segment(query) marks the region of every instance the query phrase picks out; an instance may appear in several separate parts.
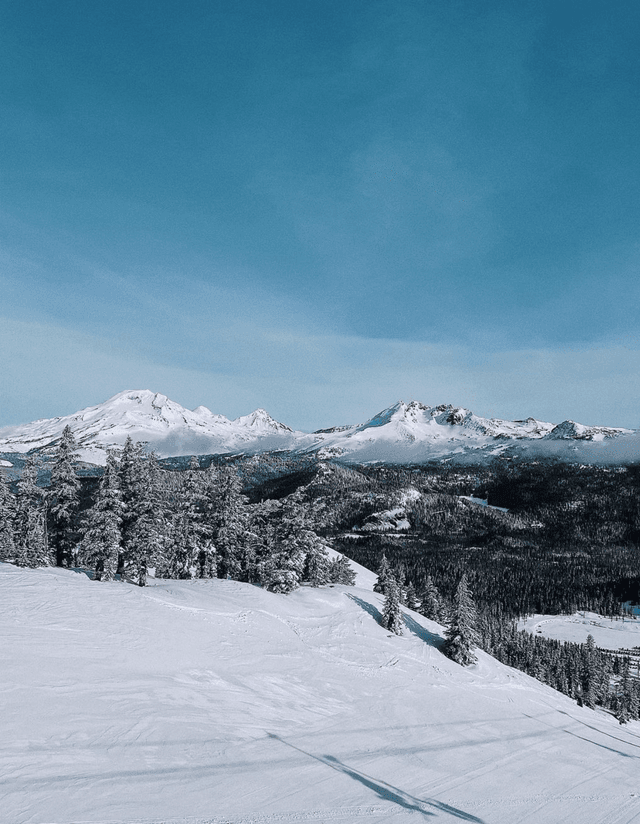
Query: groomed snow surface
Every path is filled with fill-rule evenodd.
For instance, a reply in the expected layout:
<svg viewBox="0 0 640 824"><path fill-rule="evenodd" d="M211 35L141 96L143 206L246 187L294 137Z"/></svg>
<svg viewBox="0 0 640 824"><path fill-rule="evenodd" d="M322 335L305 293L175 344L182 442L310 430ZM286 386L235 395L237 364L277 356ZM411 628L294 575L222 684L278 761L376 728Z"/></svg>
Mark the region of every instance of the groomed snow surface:
<svg viewBox="0 0 640 824"><path fill-rule="evenodd" d="M94 822L125 824L266 824L272 822L421 822L434 821L617 824L640 820L640 724L620 726L606 714L581 708L564 696L480 653L478 665L464 670L438 652L442 628L405 609L405 636L391 636L377 624L383 599L371 591L372 575L361 574L358 587L304 588L286 597L233 581L151 581L148 588L90 581L85 575L58 569L24 570L0 562L0 683L2 730L0 741L0 819L4 824Z"/></svg>

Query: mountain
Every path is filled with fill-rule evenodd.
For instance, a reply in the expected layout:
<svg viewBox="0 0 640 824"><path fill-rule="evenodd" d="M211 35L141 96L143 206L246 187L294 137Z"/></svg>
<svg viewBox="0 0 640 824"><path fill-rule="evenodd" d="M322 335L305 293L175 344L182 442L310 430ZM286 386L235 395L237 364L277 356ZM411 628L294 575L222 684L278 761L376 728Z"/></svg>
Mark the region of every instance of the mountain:
<svg viewBox="0 0 640 824"><path fill-rule="evenodd" d="M373 575L360 569L356 587L305 587L285 597L249 584L224 580L151 580L145 589L121 583L96 583L81 574L58 568L30 570L0 562L0 682L4 744L0 750L0 819L7 824L86 822L120 824L318 824L450 822L509 824L520 822L601 824L636 820L640 813L638 786L638 721L622 726L609 714L589 709L479 651L477 665L464 669L440 652L443 628L404 607L404 635L392 635L379 625L383 598L372 591Z"/></svg>
<svg viewBox="0 0 640 824"><path fill-rule="evenodd" d="M128 435L135 441L145 441L162 456L235 452L250 452L292 448L299 440L302 433L297 433L270 417L266 411L259 409L249 415L230 420L201 406L191 411L172 401L164 395L147 390L129 390L117 394L102 404L84 409L72 415L36 421L28 424L0 429L0 452L24 452L34 449L49 451L53 450L65 426L69 425L73 431L79 446L80 457L87 462L105 464L106 450L111 447L122 447Z"/></svg>
<svg viewBox="0 0 640 824"><path fill-rule="evenodd" d="M330 427L311 433L296 431L274 419L262 408L232 421L202 406L190 411L161 394L145 390L132 390L119 393L105 402L71 415L0 429L0 453L23 453L33 449L52 452L66 424L71 427L79 444L81 457L88 462L104 464L107 448L122 446L127 436L146 442L162 457L196 454L237 453L251 454L275 450L288 450L362 463L377 461L405 463L448 459L470 461L487 461L498 455L519 455L529 457L549 457L586 462L616 462L640 459L640 433L620 428L582 425L569 420L556 425L530 417L525 420L511 421L477 416L470 410L450 405L428 406L415 400L407 404L401 401L375 415L363 424Z"/></svg>
<svg viewBox="0 0 640 824"><path fill-rule="evenodd" d="M313 447L323 457L345 458L357 462L385 461L402 463L451 458L470 460L486 460L501 454L520 454L530 456L565 457L574 460L616 460L627 454L640 456L640 443L636 433L627 429L597 426L591 427L567 421L557 425L530 417L525 420L515 421L479 417L468 409L446 405L431 407L416 401L407 404L400 401L361 425L336 428L315 433L318 441ZM619 441L617 450L604 444L615 440ZM580 444L579 455L574 451L578 440Z"/></svg>

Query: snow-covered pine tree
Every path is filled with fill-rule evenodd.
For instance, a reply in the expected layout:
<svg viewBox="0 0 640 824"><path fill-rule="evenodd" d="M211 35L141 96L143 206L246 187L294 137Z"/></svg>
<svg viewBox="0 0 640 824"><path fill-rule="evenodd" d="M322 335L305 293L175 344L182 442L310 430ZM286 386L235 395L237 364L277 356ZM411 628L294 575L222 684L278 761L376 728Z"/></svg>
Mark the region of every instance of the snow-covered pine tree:
<svg viewBox="0 0 640 824"><path fill-rule="evenodd" d="M189 468L189 477L185 479L185 496L188 501L191 541L195 548L195 560L196 576L200 578L217 578L217 553L212 537L207 534L207 529L204 522L206 503L206 485L205 478L197 458L192 456Z"/></svg>
<svg viewBox="0 0 640 824"><path fill-rule="evenodd" d="M136 520L136 501L138 496L140 467L142 459L142 445L133 441L131 437L127 436L120 458L120 486L122 494L122 501L124 506L121 525L123 550L119 554L117 568L117 573L124 576L124 548L130 546L131 542L130 535Z"/></svg>
<svg viewBox="0 0 640 824"><path fill-rule="evenodd" d="M356 574L349 561L344 555L339 555L330 563L329 574L329 579L331 583L344 584L342 585L354 586L356 581Z"/></svg>
<svg viewBox="0 0 640 824"><path fill-rule="evenodd" d="M406 588L404 598L405 604L408 608L412 610L416 610L418 606L418 601L413 583L409 582L408 586Z"/></svg>
<svg viewBox="0 0 640 824"><path fill-rule="evenodd" d="M386 592L381 621L381 625L389 631L397 635L403 635L403 625L400 598L400 591L399 586L392 574L387 578L385 586Z"/></svg>
<svg viewBox="0 0 640 824"><path fill-rule="evenodd" d="M110 581L114 579L118 563L118 557L121 550L122 536L121 528L124 509L120 485L119 466L115 453L109 449L105 470L100 482L95 501L87 516L84 534L78 548L79 556L82 562L91 564L95 570L94 580Z"/></svg>
<svg viewBox="0 0 640 824"><path fill-rule="evenodd" d="M630 704L631 679L630 672L630 661L628 657L625 657L622 670L620 684L620 690L616 714L616 717L620 725L624 725L631 719Z"/></svg>
<svg viewBox="0 0 640 824"><path fill-rule="evenodd" d="M322 586L329 583L331 561L325 544L309 525L309 522L305 516L305 524L300 536L300 543L305 555L302 581L314 587Z"/></svg>
<svg viewBox="0 0 640 824"><path fill-rule="evenodd" d="M593 636L589 633L584 648L582 658L582 695L584 704L590 708L594 708L598 698L599 687L601 679L600 669L601 669Z"/></svg>
<svg viewBox="0 0 640 824"><path fill-rule="evenodd" d="M247 533L248 517L246 498L242 493L242 484L236 471L230 467L219 468L211 466L208 472L205 511L206 534L217 553L217 577L239 580L249 580L251 573L248 566L252 554L247 551L245 538Z"/></svg>
<svg viewBox="0 0 640 824"><path fill-rule="evenodd" d="M297 588L301 583L308 544L307 528L303 510L299 496L294 493L284 500L273 513L275 524L268 534L267 552L259 567L259 577L261 584L271 591L287 594Z"/></svg>
<svg viewBox="0 0 640 824"><path fill-rule="evenodd" d="M273 552L276 523L281 507L280 502L268 499L247 507L248 513L247 531L244 537L244 552L246 557L247 581L264 585L267 566Z"/></svg>
<svg viewBox="0 0 640 824"><path fill-rule="evenodd" d="M375 592L380 592L386 595L386 586L389 579L393 576L385 554L384 552L379 565L378 578L373 588Z"/></svg>
<svg viewBox="0 0 640 824"><path fill-rule="evenodd" d="M179 475L177 494L177 505L169 532L166 550L167 562L162 572L163 577L186 579L196 577L214 577L216 569L215 554L211 541L207 536L204 521L204 510L205 488L203 474L200 470L198 459L193 455L188 469Z"/></svg>
<svg viewBox="0 0 640 824"><path fill-rule="evenodd" d="M162 560L164 545L163 534L165 525L160 500L159 477L161 471L154 453L150 453L147 457L140 459L136 491L132 508L132 519L123 549L125 573L132 577L139 586L145 586L149 567L154 566Z"/></svg>
<svg viewBox="0 0 640 824"><path fill-rule="evenodd" d="M419 610L420 614L429 619L438 622L442 621L444 612L442 599L439 592L432 579L431 575L427 575L426 581L420 597L420 602Z"/></svg>
<svg viewBox="0 0 640 824"><path fill-rule="evenodd" d="M465 666L475 663L477 659L473 653L473 649L478 645L479 639L476 627L477 619L476 608L467 581L466 575L463 574L455 593L451 618L445 634L446 641L443 650L445 654L455 662Z"/></svg>
<svg viewBox="0 0 640 824"><path fill-rule="evenodd" d="M0 471L0 560L13 560L15 555L14 528L14 520L16 512L16 502L2 473Z"/></svg>
<svg viewBox="0 0 640 824"><path fill-rule="evenodd" d="M80 483L76 475L73 464L77 456L77 445L71 428L68 424L63 431L56 452L51 472L50 488L47 495L49 528L48 535L50 549L54 552L56 565L67 567L73 563L74 521L78 511Z"/></svg>
<svg viewBox="0 0 640 824"><path fill-rule="evenodd" d="M43 492L37 485L38 468L33 458L29 457L26 462L18 485L17 504L14 535L15 547L15 561L18 566L29 567L33 568L50 565L51 559L47 544L46 517L44 498Z"/></svg>

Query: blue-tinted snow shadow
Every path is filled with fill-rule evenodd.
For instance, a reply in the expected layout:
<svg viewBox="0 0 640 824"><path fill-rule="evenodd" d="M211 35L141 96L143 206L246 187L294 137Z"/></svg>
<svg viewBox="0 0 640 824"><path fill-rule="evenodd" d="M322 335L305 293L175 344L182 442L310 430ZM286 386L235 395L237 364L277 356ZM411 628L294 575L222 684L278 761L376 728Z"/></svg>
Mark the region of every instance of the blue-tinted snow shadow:
<svg viewBox="0 0 640 824"><path fill-rule="evenodd" d="M347 597L356 603L365 611L376 620L377 623L380 623L382 616L381 612L372 604L350 593L346 593Z"/></svg>
<svg viewBox="0 0 640 824"><path fill-rule="evenodd" d="M440 649L445 640L440 635L430 632L407 613L403 613L404 622L410 632L414 634L426 643L439 649Z"/></svg>
<svg viewBox="0 0 640 824"><path fill-rule="evenodd" d="M439 635L431 632L425 628L413 618L405 612L402 612L403 620L405 625L411 633L430 645L440 649L445 640ZM382 614L375 606L361 598L350 593L346 593L347 597L354 601L365 611L374 618L377 623L381 623Z"/></svg>
<svg viewBox="0 0 640 824"><path fill-rule="evenodd" d="M267 733L268 737L275 739L286 745L355 780L374 792L383 800L394 803L405 809L421 813L424 817L432 817L438 812L448 814L459 819L477 824L484 824L483 820L464 811L431 798L423 799L418 798L386 782L368 775L344 764L338 759L330 755L316 756L301 749L272 733Z"/></svg>

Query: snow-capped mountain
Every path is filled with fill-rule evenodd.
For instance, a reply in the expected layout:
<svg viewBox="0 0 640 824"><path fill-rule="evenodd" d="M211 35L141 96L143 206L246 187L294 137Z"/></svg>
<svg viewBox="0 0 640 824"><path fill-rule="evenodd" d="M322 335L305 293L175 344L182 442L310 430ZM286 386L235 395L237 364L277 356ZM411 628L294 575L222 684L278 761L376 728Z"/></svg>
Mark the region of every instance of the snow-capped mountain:
<svg viewBox="0 0 640 824"><path fill-rule="evenodd" d="M591 427L567 421L557 425L530 417L525 420L513 421L479 417L468 409L446 405L431 407L415 401L408 404L401 401L379 413L363 424L351 427L340 427L315 433L319 441L313 446L325 457L348 456L351 460L363 462L371 461L416 462L458 455L482 459L500 454L508 450L553 456L559 454L558 441L601 443L607 440L620 439L637 451L638 439L632 430L597 426ZM569 444L563 443L559 448L566 451Z"/></svg>
<svg viewBox="0 0 640 824"><path fill-rule="evenodd" d="M147 390L129 390L117 394L102 404L84 409L72 415L35 421L27 424L0 429L0 452L24 452L34 449L54 448L65 426L70 425L79 446L80 457L87 462L104 464L108 448L122 446L129 435L135 441L145 441L163 457L188 454L223 453L234 451L249 452L292 448L303 435L276 421L265 410L259 409L248 415L232 420L212 412L204 406L189 410L172 401L164 395Z"/></svg>
<svg viewBox="0 0 640 824"><path fill-rule="evenodd" d="M470 410L450 405L429 406L416 401L408 403L401 401L375 415L364 423L347 426L336 426L311 433L296 431L274 419L262 408L232 421L202 406L190 411L161 394L145 390L132 390L119 393L103 403L66 416L0 429L0 452L52 451L66 424L71 427L79 444L81 459L94 463L105 463L107 448L121 446L127 437L146 442L163 457L194 454L255 453L276 450L292 450L357 462L421 462L456 457L466 460L486 460L501 454L516 453L530 457L545 456L584 461L608 461L637 460L640 456L640 433L620 428L584 425L570 421L554 424L530 417L524 420L512 421L477 416Z"/></svg>

